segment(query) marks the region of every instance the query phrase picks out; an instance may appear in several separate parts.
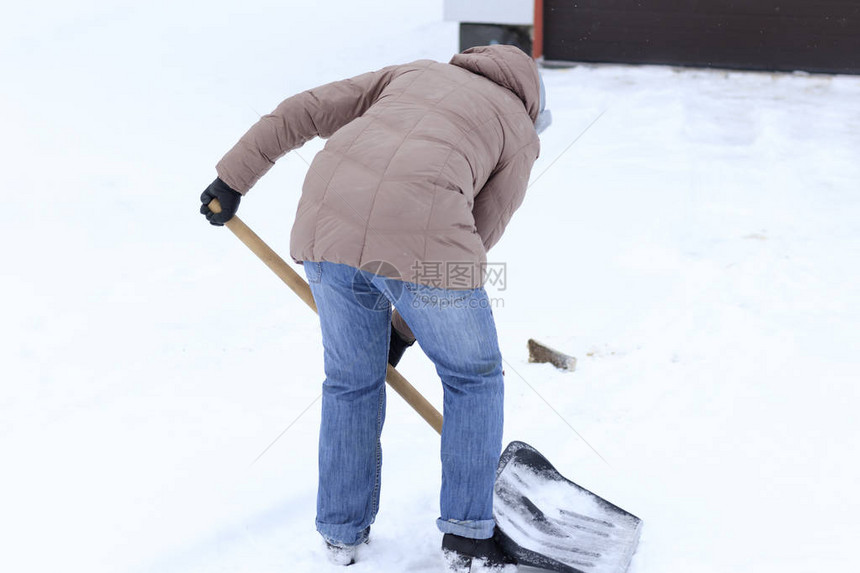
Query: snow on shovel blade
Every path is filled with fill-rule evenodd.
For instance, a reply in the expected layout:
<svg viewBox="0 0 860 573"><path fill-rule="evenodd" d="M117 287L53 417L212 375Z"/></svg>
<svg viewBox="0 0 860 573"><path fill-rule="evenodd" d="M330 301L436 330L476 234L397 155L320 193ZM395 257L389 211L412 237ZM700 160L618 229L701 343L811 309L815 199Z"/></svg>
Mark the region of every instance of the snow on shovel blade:
<svg viewBox="0 0 860 573"><path fill-rule="evenodd" d="M508 445L500 459L494 490L494 516L501 534L500 538L505 549L518 560L520 564L566 573L623 573L627 570L639 540L642 524L640 519L563 477L536 449L522 442L515 441Z"/></svg>

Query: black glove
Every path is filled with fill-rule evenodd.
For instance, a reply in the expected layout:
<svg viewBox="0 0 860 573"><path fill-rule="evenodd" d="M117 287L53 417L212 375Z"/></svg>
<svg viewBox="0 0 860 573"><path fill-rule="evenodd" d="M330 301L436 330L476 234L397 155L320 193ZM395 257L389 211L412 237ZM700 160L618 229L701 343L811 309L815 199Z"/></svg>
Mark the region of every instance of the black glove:
<svg viewBox="0 0 860 573"><path fill-rule="evenodd" d="M223 181L217 177L202 194L200 199L202 203L200 211L212 225L222 226L234 216L237 212L242 195L230 187ZM218 199L222 209L220 213L214 213L208 206L213 199Z"/></svg>
<svg viewBox="0 0 860 573"><path fill-rule="evenodd" d="M410 340L405 339L393 326L391 332L388 362L391 366L396 367L408 347L412 346L415 341L414 339Z"/></svg>

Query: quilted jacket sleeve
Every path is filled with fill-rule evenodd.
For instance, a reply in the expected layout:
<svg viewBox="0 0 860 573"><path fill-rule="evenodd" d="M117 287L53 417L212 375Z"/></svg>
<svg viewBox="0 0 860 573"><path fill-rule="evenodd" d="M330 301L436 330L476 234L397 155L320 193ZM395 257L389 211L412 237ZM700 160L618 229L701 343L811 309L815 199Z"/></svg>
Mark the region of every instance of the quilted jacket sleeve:
<svg viewBox="0 0 860 573"><path fill-rule="evenodd" d="M328 137L336 131L365 112L379 97L385 87L391 80L399 66L391 66L380 70L360 75L353 78L330 83L301 93L282 101L273 112L264 116L243 135L238 142L220 161L216 167L219 177L232 188L244 194L272 167L277 159L315 137Z"/></svg>
<svg viewBox="0 0 860 573"><path fill-rule="evenodd" d="M527 145L508 161L497 168L477 195L475 199L472 211L477 231L481 238L485 249L489 251L500 239L515 210L521 205L527 188L531 170L538 153L536 145Z"/></svg>

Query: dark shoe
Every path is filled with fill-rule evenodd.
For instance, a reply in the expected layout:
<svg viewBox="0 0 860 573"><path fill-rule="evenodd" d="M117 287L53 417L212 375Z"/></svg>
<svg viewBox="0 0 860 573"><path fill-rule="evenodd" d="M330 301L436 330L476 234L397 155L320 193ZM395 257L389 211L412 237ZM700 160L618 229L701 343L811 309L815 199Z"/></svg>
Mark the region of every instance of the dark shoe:
<svg viewBox="0 0 860 573"><path fill-rule="evenodd" d="M347 545L325 539L327 554L330 562L336 565L347 566L354 564L358 547L369 542L370 527L368 526L361 534L357 543L351 545Z"/></svg>
<svg viewBox="0 0 860 573"><path fill-rule="evenodd" d="M442 544L443 555L448 566L448 570L455 573L464 573L482 571L496 573L506 573L516 571L516 561L504 551L497 541L495 537L487 539L473 539L451 534L444 534Z"/></svg>

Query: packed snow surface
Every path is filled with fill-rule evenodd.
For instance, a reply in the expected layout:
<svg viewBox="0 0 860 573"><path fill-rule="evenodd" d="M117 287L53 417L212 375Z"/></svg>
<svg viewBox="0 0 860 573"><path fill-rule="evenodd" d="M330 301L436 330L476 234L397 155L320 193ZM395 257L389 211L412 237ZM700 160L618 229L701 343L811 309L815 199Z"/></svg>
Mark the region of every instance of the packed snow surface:
<svg viewBox="0 0 860 573"><path fill-rule="evenodd" d="M322 83L422 57L445 61L457 50L457 24L441 22L441 2L106 1L46 2L6 5L0 24L0 163L3 167L0 366L0 570L11 572L332 572L313 524L322 355L317 318L225 229L211 228L198 213L198 196L215 175L214 164L250 125L285 97ZM489 286L506 364L506 439L532 443L565 475L645 520L631 573L808 573L852 569L860 536L857 437L860 432L860 78L603 65L543 70L555 123L545 134L526 200L490 259L505 266L505 280ZM440 572L438 436L396 395L390 392L380 515L352 573ZM317 140L283 158L243 201L239 216L284 256L306 165L322 144ZM430 362L416 346L405 356L401 370L434 404L440 404L440 386ZM526 362L529 337L578 357L574 374Z"/></svg>

